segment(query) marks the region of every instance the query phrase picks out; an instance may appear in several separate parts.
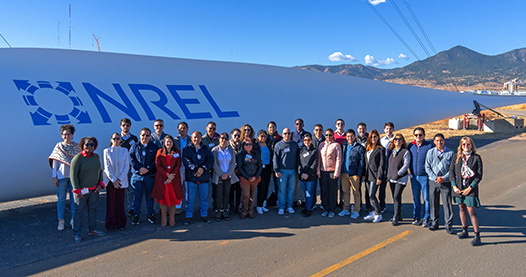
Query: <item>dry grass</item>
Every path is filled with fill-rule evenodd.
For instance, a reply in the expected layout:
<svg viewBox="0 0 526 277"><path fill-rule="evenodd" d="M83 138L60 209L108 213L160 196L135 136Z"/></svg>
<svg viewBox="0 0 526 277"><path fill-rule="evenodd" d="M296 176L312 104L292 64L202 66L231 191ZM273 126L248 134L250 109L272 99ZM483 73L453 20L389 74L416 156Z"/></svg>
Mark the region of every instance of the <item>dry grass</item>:
<svg viewBox="0 0 526 277"><path fill-rule="evenodd" d="M499 108L499 109L506 110L526 110L526 104L517 104L515 105L507 106Z"/></svg>
<svg viewBox="0 0 526 277"><path fill-rule="evenodd" d="M481 139L504 139L512 137L526 138L526 128L520 129L514 132L498 133L488 133L476 130L457 130L449 129L449 118L447 118L426 124L415 126L408 128L395 131L395 134L400 133L405 137L408 142L413 140L413 131L415 127L423 127L426 131L426 138L429 139L436 133L442 133L446 138L467 136L474 137ZM526 110L526 104L519 104L499 108L497 109L512 110ZM490 119L498 118L499 116L490 111L482 111L488 121ZM454 118L462 118L462 115L451 117ZM525 118L520 116L517 118Z"/></svg>

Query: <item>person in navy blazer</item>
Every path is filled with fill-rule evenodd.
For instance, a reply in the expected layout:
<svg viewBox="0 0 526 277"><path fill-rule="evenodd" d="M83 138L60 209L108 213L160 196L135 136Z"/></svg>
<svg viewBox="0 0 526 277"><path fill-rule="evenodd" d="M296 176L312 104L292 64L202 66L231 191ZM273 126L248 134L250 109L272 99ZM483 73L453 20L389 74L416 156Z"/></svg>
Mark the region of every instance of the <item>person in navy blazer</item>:
<svg viewBox="0 0 526 277"><path fill-rule="evenodd" d="M132 176L131 184L134 189L135 198L134 203L134 218L131 225L138 225L141 211L142 196L145 195L148 215L147 220L153 224L157 221L155 216L154 207L154 200L150 197L153 189L156 171L155 161L158 148L150 139L151 135L151 130L147 128L141 128L139 142L135 144L130 148L130 156Z"/></svg>

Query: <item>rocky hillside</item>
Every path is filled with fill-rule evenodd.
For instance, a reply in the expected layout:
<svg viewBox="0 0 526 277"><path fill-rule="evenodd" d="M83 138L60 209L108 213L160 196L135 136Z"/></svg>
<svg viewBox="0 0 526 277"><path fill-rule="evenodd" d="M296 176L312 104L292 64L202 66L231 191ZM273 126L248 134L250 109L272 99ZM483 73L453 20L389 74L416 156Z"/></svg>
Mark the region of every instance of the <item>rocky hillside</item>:
<svg viewBox="0 0 526 277"><path fill-rule="evenodd" d="M404 84L452 90L461 90L474 89L487 89L500 90L505 82L515 78L526 80L526 48L517 49L498 55L492 56L484 55L462 46L457 46L426 59L418 61L404 67L392 69L383 69L357 64L346 64L334 66L309 65L296 67L298 68L360 77Z"/></svg>

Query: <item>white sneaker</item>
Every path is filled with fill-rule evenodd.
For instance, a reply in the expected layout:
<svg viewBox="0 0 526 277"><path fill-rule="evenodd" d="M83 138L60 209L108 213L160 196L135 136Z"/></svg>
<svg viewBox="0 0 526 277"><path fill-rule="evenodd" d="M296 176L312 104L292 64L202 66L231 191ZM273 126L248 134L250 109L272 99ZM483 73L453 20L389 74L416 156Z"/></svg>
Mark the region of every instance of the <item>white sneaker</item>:
<svg viewBox="0 0 526 277"><path fill-rule="evenodd" d="M261 207L257 207L256 210L258 214L262 215L263 213L263 211Z"/></svg>
<svg viewBox="0 0 526 277"><path fill-rule="evenodd" d="M350 212L349 211L344 209L344 210L341 211L338 215L341 217L350 215Z"/></svg>
<svg viewBox="0 0 526 277"><path fill-rule="evenodd" d="M383 220L381 219L383 219L381 214L377 215L375 215L373 221L374 223L378 223L379 222Z"/></svg>
<svg viewBox="0 0 526 277"><path fill-rule="evenodd" d="M261 210L264 212L270 212L268 211L270 210L265 207L261 207Z"/></svg>
<svg viewBox="0 0 526 277"><path fill-rule="evenodd" d="M60 231L64 230L64 225L65 227L64 220L59 220L58 223L57 229Z"/></svg>
<svg viewBox="0 0 526 277"><path fill-rule="evenodd" d="M359 213L355 211L354 210L351 214L350 218L353 219L357 219L359 217Z"/></svg>
<svg viewBox="0 0 526 277"><path fill-rule="evenodd" d="M284 209L279 209L278 211L278 215L284 215Z"/></svg>
<svg viewBox="0 0 526 277"><path fill-rule="evenodd" d="M291 214L294 214L295 212L295 211L292 207L288 207L290 208L287 208L287 212Z"/></svg>
<svg viewBox="0 0 526 277"><path fill-rule="evenodd" d="M375 211L371 212L366 216L362 219L366 220L373 220L375 217L375 213L373 212Z"/></svg>

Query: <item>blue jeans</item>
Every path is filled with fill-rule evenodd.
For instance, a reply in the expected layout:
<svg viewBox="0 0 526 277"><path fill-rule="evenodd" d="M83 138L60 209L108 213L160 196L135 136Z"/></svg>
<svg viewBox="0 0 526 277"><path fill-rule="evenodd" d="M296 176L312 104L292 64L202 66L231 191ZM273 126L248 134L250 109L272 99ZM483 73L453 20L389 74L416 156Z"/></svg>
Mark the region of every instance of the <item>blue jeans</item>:
<svg viewBox="0 0 526 277"><path fill-rule="evenodd" d="M302 185L304 192L305 190L306 210L310 211L312 208L313 200L316 195L315 193L316 181L300 181L301 186Z"/></svg>
<svg viewBox="0 0 526 277"><path fill-rule="evenodd" d="M426 175L421 176L411 175L411 183L413 199L413 218L418 219L422 218L421 215L421 191L423 196L424 202L424 215L423 220L430 220L430 210L429 191L428 176Z"/></svg>
<svg viewBox="0 0 526 277"><path fill-rule="evenodd" d="M143 176L133 174L132 179L132 186L134 189L134 215L139 216L141 212L142 196L145 195L148 215L155 214L154 207L154 201L151 197L155 179L155 175L151 175Z"/></svg>
<svg viewBox="0 0 526 277"><path fill-rule="evenodd" d="M70 198L69 196L70 202L71 218L73 218L75 213L75 210L74 195L72 191L72 187L71 182L69 178L58 179L57 195L58 199L57 202L57 211L58 219L60 220L64 220L65 209L66 203L66 196L68 192L70 196Z"/></svg>
<svg viewBox="0 0 526 277"><path fill-rule="evenodd" d="M281 178L278 178L278 208L280 209L291 208L292 206L296 180L296 172L293 168L289 170L285 169L280 170Z"/></svg>
<svg viewBox="0 0 526 277"><path fill-rule="evenodd" d="M208 183L202 183L198 184L188 181L187 182L186 207L186 218L192 218L193 216L194 208L193 210L196 193L198 191L199 195L200 207L200 213L201 217L207 217L208 208L209 206L208 199Z"/></svg>

